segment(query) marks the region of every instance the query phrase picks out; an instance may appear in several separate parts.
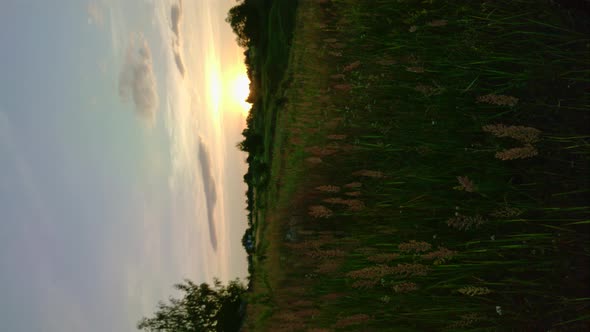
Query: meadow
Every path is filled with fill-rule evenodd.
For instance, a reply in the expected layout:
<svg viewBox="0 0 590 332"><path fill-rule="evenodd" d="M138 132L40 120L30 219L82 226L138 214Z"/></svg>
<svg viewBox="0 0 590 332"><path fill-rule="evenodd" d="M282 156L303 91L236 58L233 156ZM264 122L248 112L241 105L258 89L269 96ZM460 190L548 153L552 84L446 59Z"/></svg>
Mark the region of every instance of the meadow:
<svg viewBox="0 0 590 332"><path fill-rule="evenodd" d="M590 21L587 13L549 1L527 0L462 1L412 0L300 0L267 2L263 46L257 47L250 64L254 105L245 135L249 141L249 185L250 235L255 239L244 331L590 331L590 169Z"/></svg>

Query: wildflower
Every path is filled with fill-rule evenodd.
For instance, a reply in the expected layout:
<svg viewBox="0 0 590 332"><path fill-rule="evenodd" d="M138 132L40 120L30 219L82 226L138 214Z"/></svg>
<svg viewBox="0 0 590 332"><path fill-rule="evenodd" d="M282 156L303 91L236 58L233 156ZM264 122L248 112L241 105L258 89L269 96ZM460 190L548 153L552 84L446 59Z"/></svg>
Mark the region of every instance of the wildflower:
<svg viewBox="0 0 590 332"><path fill-rule="evenodd" d="M501 106L514 106L518 103L519 99L515 97L505 95L501 95L490 94L477 97L477 102L480 103L486 103Z"/></svg>
<svg viewBox="0 0 590 332"><path fill-rule="evenodd" d="M381 303L382 302L386 304L390 302L391 298L388 296L386 295L380 298Z"/></svg>
<svg viewBox="0 0 590 332"><path fill-rule="evenodd" d="M496 153L495 156L498 159L506 161L506 160L523 159L533 157L538 155L538 150L534 146L530 144L526 144L525 146L519 147L504 150Z"/></svg>
<svg viewBox="0 0 590 332"><path fill-rule="evenodd" d="M417 26L415 25L413 25L407 30L412 33L417 31Z"/></svg>
<svg viewBox="0 0 590 332"><path fill-rule="evenodd" d="M496 313L501 316L502 314L502 310L501 306L496 306Z"/></svg>

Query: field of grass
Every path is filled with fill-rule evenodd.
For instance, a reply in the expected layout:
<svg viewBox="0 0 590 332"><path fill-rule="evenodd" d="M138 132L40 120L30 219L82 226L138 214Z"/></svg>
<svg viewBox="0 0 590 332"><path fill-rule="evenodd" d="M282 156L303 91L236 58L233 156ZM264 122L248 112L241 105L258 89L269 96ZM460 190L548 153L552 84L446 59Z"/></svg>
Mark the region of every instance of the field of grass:
<svg viewBox="0 0 590 332"><path fill-rule="evenodd" d="M565 9L549 1L521 0L467 1L299 0L296 18L283 26L295 25L292 42L288 39L290 28L279 29L288 11L276 7L268 21L274 25L268 41L277 47L261 66L263 106L253 116L265 141L263 158L269 166L269 181L256 189L253 212L257 244L253 262L245 331L590 331L590 169L590 28L587 14ZM270 65L271 61L284 61L280 68Z"/></svg>

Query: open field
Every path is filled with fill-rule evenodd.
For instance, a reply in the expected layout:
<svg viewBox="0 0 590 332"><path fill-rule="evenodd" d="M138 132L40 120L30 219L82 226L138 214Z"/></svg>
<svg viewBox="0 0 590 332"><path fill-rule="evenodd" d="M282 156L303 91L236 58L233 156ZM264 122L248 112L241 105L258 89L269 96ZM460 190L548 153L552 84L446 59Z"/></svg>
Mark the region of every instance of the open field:
<svg viewBox="0 0 590 332"><path fill-rule="evenodd" d="M264 167L258 169L256 186L251 189L251 221L257 243L252 258L252 272L245 331L590 331L590 182L590 28L586 14L561 8L549 1L518 0L474 1L299 0L296 19L289 21L287 8L269 10L269 49L254 68L260 72L260 98L249 123L262 138L262 146L254 156ZM293 40L288 40L293 25Z"/></svg>

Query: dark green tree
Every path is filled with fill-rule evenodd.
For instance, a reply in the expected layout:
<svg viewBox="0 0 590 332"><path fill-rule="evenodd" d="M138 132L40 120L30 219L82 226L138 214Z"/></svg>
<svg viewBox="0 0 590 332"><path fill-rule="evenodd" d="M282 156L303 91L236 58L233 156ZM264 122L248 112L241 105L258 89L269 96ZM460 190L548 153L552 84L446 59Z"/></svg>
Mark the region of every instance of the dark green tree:
<svg viewBox="0 0 590 332"><path fill-rule="evenodd" d="M243 295L247 289L237 280L229 282L227 286L223 286L219 280L215 279L212 287L206 283L198 285L189 280L185 280L184 282L173 286L184 293L184 297L180 299L170 298L169 303L159 302L154 316L150 318L144 317L137 323L137 329L149 332L239 332L244 314L244 308Z"/></svg>

